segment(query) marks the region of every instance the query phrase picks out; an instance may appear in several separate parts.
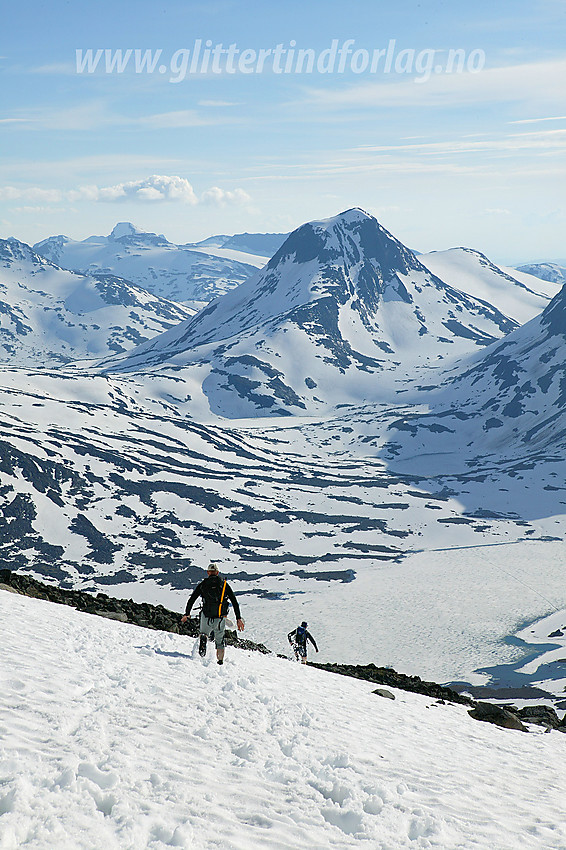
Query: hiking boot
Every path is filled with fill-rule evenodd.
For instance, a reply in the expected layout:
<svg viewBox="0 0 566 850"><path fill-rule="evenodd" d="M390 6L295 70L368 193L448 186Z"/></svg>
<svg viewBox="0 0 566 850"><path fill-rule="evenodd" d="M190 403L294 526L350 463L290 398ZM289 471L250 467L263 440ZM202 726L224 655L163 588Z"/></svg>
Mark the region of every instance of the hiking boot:
<svg viewBox="0 0 566 850"><path fill-rule="evenodd" d="M218 665L222 665L223 663L223 659L218 659L217 662Z"/></svg>
<svg viewBox="0 0 566 850"><path fill-rule="evenodd" d="M207 647L207 637L204 633L200 635L199 648L199 654L202 658L206 655Z"/></svg>

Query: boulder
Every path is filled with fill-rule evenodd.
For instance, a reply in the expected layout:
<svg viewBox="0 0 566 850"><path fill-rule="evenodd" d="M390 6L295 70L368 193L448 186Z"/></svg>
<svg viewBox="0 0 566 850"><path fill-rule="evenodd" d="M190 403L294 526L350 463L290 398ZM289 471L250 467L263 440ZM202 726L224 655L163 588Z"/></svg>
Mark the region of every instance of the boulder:
<svg viewBox="0 0 566 850"><path fill-rule="evenodd" d="M376 689L371 692L380 696L391 700L395 700L395 695L389 691L385 689L381 688Z"/></svg>
<svg viewBox="0 0 566 850"><path fill-rule="evenodd" d="M125 613L117 611L101 610L99 609L92 612L98 616L113 620L119 621L124 623L128 622L128 617Z"/></svg>
<svg viewBox="0 0 566 850"><path fill-rule="evenodd" d="M478 702L475 707L468 712L471 717L482 722L488 722L504 728L517 730L526 732L528 731L515 712L503 707L489 703Z"/></svg>
<svg viewBox="0 0 566 850"><path fill-rule="evenodd" d="M561 723L555 710L551 707L539 705L529 706L520 709L517 713L520 718L527 722L547 727L549 729L556 729L560 727Z"/></svg>

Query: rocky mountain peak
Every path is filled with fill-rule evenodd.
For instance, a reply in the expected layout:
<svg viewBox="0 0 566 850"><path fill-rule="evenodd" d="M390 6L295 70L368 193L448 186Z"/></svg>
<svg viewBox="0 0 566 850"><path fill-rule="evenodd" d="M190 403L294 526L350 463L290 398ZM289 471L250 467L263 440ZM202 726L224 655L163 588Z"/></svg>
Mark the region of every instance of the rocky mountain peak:
<svg viewBox="0 0 566 850"><path fill-rule="evenodd" d="M0 259L10 263L17 261L25 261L30 262L36 265L47 265L47 261L44 257L40 256L28 245L14 238L10 238L6 240L0 239Z"/></svg>
<svg viewBox="0 0 566 850"><path fill-rule="evenodd" d="M375 218L360 208L353 208L326 220L308 222L292 232L270 261L268 267L273 268L286 258L293 258L296 263L304 263L316 259L322 264L335 262L343 258L346 266L350 267L366 261L373 261L380 268L382 277L386 278L397 272L405 273L409 270L422 268L415 255L382 226Z"/></svg>

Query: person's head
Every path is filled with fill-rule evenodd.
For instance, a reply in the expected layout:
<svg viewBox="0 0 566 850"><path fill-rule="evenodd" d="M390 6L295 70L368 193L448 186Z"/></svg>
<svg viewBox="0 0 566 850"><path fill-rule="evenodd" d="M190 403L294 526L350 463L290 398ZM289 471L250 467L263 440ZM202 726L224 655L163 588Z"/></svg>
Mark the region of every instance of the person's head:
<svg viewBox="0 0 566 850"><path fill-rule="evenodd" d="M306 621L303 621L301 624L301 625L303 628L307 628L307 624L308 625Z"/></svg>
<svg viewBox="0 0 566 850"><path fill-rule="evenodd" d="M218 566L216 563L212 562L208 564L207 570L208 576L213 575L218 575L219 571Z"/></svg>

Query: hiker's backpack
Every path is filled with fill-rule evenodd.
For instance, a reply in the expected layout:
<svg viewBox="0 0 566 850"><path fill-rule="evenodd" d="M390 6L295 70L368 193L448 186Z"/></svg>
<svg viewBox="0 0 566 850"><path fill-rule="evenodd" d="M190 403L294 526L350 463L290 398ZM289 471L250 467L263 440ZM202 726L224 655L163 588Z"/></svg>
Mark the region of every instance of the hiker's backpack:
<svg viewBox="0 0 566 850"><path fill-rule="evenodd" d="M301 646L306 644L306 629L302 626L298 626L296 630L296 643Z"/></svg>
<svg viewBox="0 0 566 850"><path fill-rule="evenodd" d="M206 578L203 583L202 596L203 601L202 612L204 616L210 619L224 617L228 612L228 601L226 597L226 580L218 576L211 576Z"/></svg>

